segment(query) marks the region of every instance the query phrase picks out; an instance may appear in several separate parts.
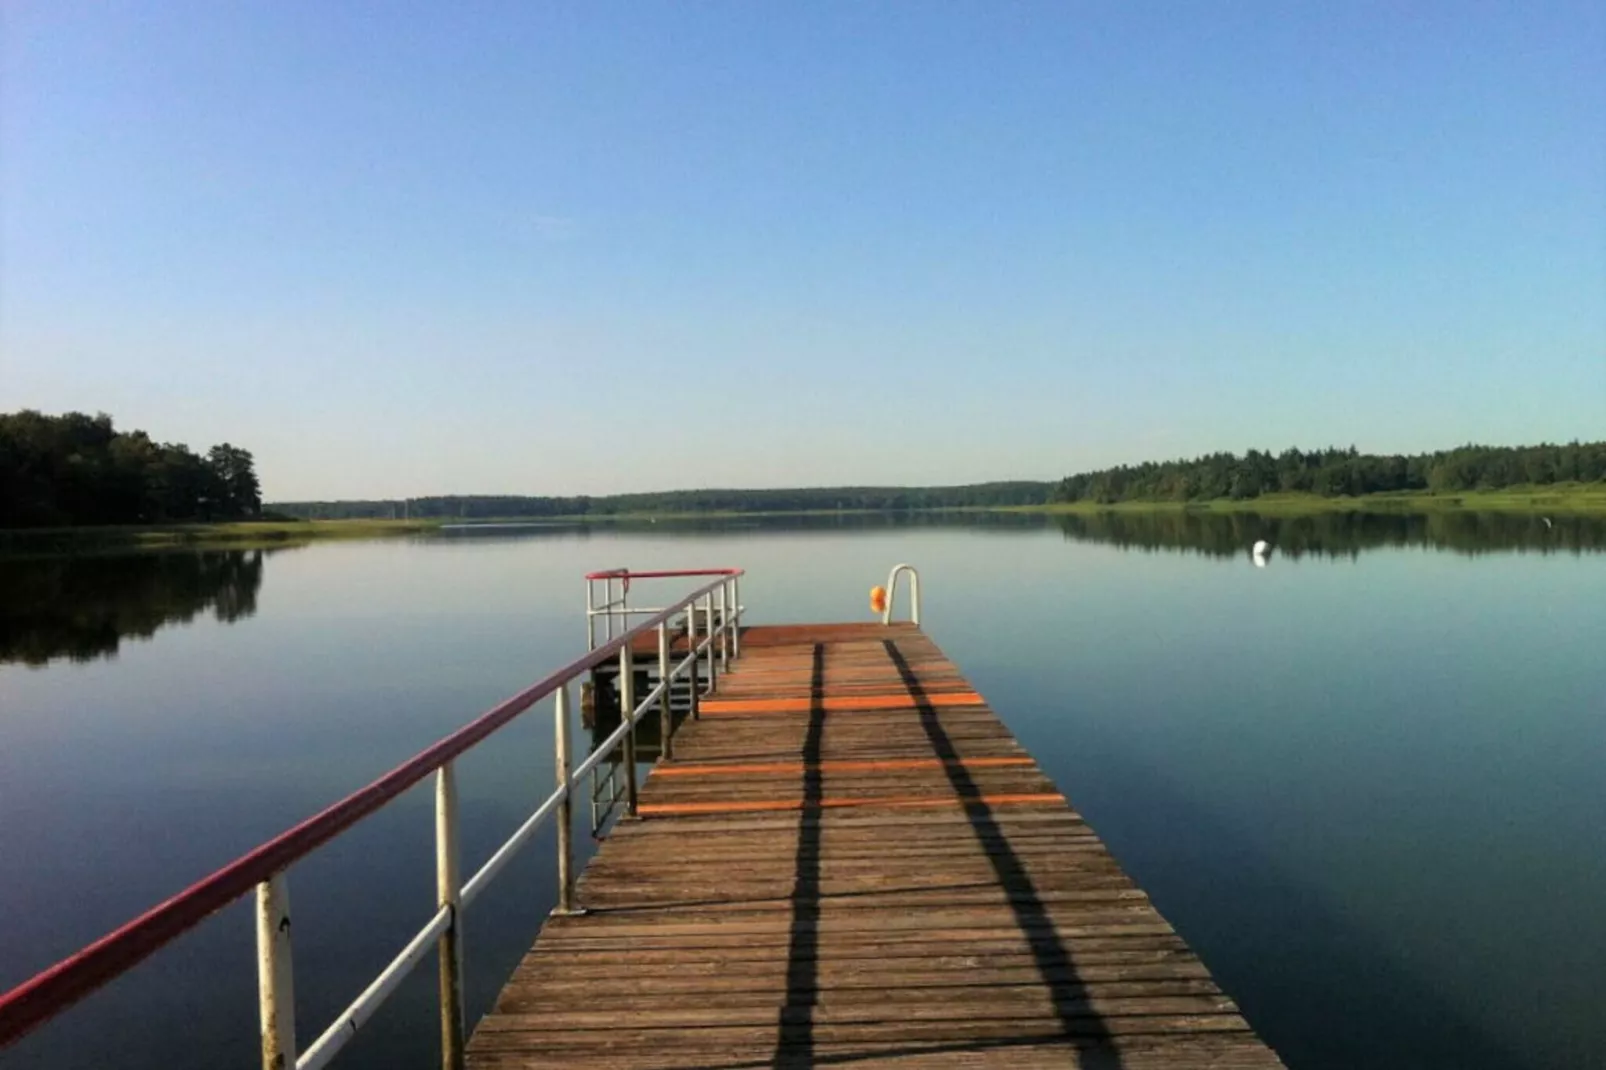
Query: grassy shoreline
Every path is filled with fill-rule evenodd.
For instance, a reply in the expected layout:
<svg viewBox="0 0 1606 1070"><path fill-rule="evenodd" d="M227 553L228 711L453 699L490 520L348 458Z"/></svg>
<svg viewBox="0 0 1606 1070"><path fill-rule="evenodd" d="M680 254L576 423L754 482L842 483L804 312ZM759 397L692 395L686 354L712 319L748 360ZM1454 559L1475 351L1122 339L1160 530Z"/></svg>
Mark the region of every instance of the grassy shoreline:
<svg viewBox="0 0 1606 1070"><path fill-rule="evenodd" d="M1112 511L1184 510L1206 512L1251 512L1274 515L1326 512L1428 512L1452 510L1469 511L1606 515L1606 484L1571 484L1435 494L1423 492L1390 492L1358 496L1326 497L1310 494L1278 494L1243 500L1173 501L1142 500L1100 504L1095 502L1054 503L1038 506L1012 507L1010 511L1041 513L1082 513Z"/></svg>
<svg viewBox="0 0 1606 1070"><path fill-rule="evenodd" d="M290 546L331 539L367 539L431 533L458 523L556 525L786 517L868 515L875 510L803 510L593 514L532 518L387 520L379 519L269 521L149 526L70 527L43 529L0 529L0 556L173 548L252 548ZM1606 516L1606 484L1573 484L1440 494L1403 492L1334 498L1305 494L1279 494L1244 500L1083 502L1020 506L932 508L917 512L968 514L997 513L1042 514L1162 511L1247 512L1283 516L1331 512L1427 512L1448 510Z"/></svg>
<svg viewBox="0 0 1606 1070"><path fill-rule="evenodd" d="M244 549L301 545L327 539L362 539L429 532L440 525L433 521L346 520L315 520L311 521L252 521L145 526L108 526L23 529L0 529L0 556L177 548L200 549Z"/></svg>

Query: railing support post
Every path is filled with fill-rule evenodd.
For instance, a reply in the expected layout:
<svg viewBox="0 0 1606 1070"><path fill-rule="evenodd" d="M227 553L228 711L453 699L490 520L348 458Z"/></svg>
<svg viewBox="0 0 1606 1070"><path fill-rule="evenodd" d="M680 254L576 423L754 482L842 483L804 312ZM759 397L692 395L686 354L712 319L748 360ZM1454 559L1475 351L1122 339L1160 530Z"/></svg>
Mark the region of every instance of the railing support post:
<svg viewBox="0 0 1606 1070"><path fill-rule="evenodd" d="M623 739L623 762L626 779L627 803L627 815L631 818L638 817L638 791L636 769L635 725L634 712L635 708L634 665L631 643L627 641L620 649L620 702L622 718L629 727Z"/></svg>
<svg viewBox="0 0 1606 1070"><path fill-rule="evenodd" d="M631 629L630 618L628 607L629 577L628 573L621 577L619 603L617 610L620 622L619 631L621 635L628 633Z"/></svg>
<svg viewBox="0 0 1606 1070"><path fill-rule="evenodd" d="M660 747L662 759L669 760L673 758L673 720L670 699L670 655L668 625L665 621L658 626L658 666L661 691L659 703L660 723Z"/></svg>
<svg viewBox="0 0 1606 1070"><path fill-rule="evenodd" d="M721 672L728 671L729 647L729 620L727 606L727 584L723 582L717 588L717 605L719 624L719 664Z"/></svg>
<svg viewBox="0 0 1606 1070"><path fill-rule="evenodd" d="M708 641L707 656L708 684L707 693L713 693L717 683L717 672L716 651L717 639L714 620L714 601L712 591L704 596L705 637Z"/></svg>
<svg viewBox="0 0 1606 1070"><path fill-rule="evenodd" d="M688 693L689 699L689 717L694 720L699 719L698 684L698 663L695 653L697 646L697 630L696 619L697 613L695 602L686 606L686 621L688 652L690 656Z"/></svg>
<svg viewBox="0 0 1606 1070"><path fill-rule="evenodd" d="M442 1070L463 1070L465 1062L465 1034L462 980L463 949L462 945L457 790L453 761L439 767L436 778L436 865L438 906L451 908L451 919L439 942L439 984Z"/></svg>
<svg viewBox="0 0 1606 1070"><path fill-rule="evenodd" d="M293 1070L297 1059L294 1014L292 945L290 909L286 873L281 871L256 887L256 922L261 1040L261 1064L264 1070Z"/></svg>
<svg viewBox="0 0 1606 1070"><path fill-rule="evenodd" d="M572 832L572 800L569 725L570 716L569 687L566 683L556 692L554 722L556 779L560 789L565 789L566 793L557 810L558 872L558 914L571 914L575 912L573 898L574 894Z"/></svg>
<svg viewBox="0 0 1606 1070"><path fill-rule="evenodd" d="M739 579L733 575L729 581L731 593L731 605L730 612L733 618L731 636L733 658L740 658L740 619L741 613L739 591Z"/></svg>
<svg viewBox="0 0 1606 1070"><path fill-rule="evenodd" d="M587 651L594 650L596 645L595 634L595 621L594 580L588 576L586 580L587 596L586 622L588 637Z"/></svg>

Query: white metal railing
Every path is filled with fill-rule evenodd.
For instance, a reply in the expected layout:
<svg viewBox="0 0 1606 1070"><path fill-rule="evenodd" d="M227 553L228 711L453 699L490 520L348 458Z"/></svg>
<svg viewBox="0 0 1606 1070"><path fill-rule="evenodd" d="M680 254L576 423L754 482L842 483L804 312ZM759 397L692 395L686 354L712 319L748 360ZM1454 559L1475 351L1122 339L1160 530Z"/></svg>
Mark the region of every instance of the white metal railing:
<svg viewBox="0 0 1606 1070"><path fill-rule="evenodd" d="M627 631L631 617L651 616L664 612L663 606L629 606L630 581L672 579L725 574L729 581L703 600L704 633L722 626L726 614L739 615L739 570L720 569L708 570L648 570L636 571L620 568L590 573L585 577L587 586L586 622L588 650L598 646L598 618L602 620L602 643L611 640L616 630ZM734 632L729 656L739 656L739 632ZM598 584L602 585L602 601L598 601Z"/></svg>
<svg viewBox="0 0 1606 1070"><path fill-rule="evenodd" d="M890 571L886 589L886 604L882 611L882 624L891 624L897 589L897 582L901 573L908 572L910 579L910 592L911 622L918 626L921 618L921 605L918 573L914 567L906 563L898 563Z"/></svg>
<svg viewBox="0 0 1606 1070"><path fill-rule="evenodd" d="M692 717L696 717L697 669L706 656L709 691L715 684L715 659L724 668L739 642L739 608L726 619L726 589L736 585L736 574L731 574L703 595L702 613L709 626L696 630L697 597L647 613L667 619L622 632L618 656L621 724L577 766L571 769L569 739L570 695L568 678L553 693L557 787L467 882L458 882L458 827L454 763L444 764L437 773L436 819L438 911L400 953L293 1065L298 1070L318 1070L330 1061L434 945L439 947L443 1066L448 1070L461 1070L466 1037L462 995L463 950L456 918L555 813L558 823L558 913L576 913L574 882L571 813L572 784L588 775L622 744L628 816L639 816L634 731L641 718L656 707L662 719L663 756L669 757L673 726L668 696L673 682L688 674L692 682ZM278 1024L288 1017L282 1009L290 1005L289 969L265 965L275 983L262 992L264 1035L263 1067L292 1065L288 1060L271 1064L266 1041L270 1007ZM638 701L634 696L635 656L633 639L655 629L660 682ZM672 666L669 616L684 608L688 638L685 655ZM277 935L258 951L265 964L281 946ZM293 1044L293 1026L278 1025L276 1042ZM628 586L628 572L621 581L621 603ZM281 996L270 990L280 984L285 988ZM283 942L284 958L288 960L288 939Z"/></svg>
<svg viewBox="0 0 1606 1070"><path fill-rule="evenodd" d="M740 648L736 569L677 574L717 578L627 630L499 705L369 785L250 852L91 945L0 996L0 1047L20 1037L134 966L224 906L254 891L263 1070L313 1070L327 1065L432 949L438 950L442 1059L445 1070L462 1070L466 1043L462 983L464 954L458 918L548 820L557 820L558 912L575 911L571 807L572 786L623 745L629 816L637 816L634 729L651 709L658 708L666 741L674 732L668 693L675 681L687 676L696 717L700 662L711 690L718 672ZM437 908L425 924L329 1027L298 1055L294 1011L292 933L288 869L308 854L434 773ZM556 788L467 881L461 880L455 760L548 695L554 699ZM570 687L575 679L618 657L622 723L577 766L570 768ZM659 682L638 700L634 694L635 640L656 633ZM683 612L686 640L681 658L672 664L674 619ZM627 589L630 574L617 570L612 577Z"/></svg>

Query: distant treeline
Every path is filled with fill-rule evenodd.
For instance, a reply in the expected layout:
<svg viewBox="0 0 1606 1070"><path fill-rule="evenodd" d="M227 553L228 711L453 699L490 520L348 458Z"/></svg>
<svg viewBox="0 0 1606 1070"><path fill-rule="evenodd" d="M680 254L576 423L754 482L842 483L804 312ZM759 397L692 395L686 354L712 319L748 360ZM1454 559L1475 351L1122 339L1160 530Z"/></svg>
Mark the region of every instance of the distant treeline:
<svg viewBox="0 0 1606 1070"><path fill-rule="evenodd" d="M1052 489L1051 500L1061 502L1175 501L1256 498L1264 494L1302 492L1331 497L1407 491L1443 493L1498 489L1513 486L1606 480L1606 442L1518 447L1464 446L1456 449L1413 455L1362 454L1354 448L1305 451L1294 448L1275 454L1252 449L1242 456L1220 452L1192 459L1125 466L1068 476Z"/></svg>
<svg viewBox="0 0 1606 1070"><path fill-rule="evenodd" d="M483 495L426 497L401 500L378 500L272 503L274 512L311 519L432 518L482 519L599 516L645 513L790 512L813 511L907 511L950 508L1038 505L1047 503L1052 483L1020 481L946 487L906 488L849 487L758 490L695 490L601 496L541 497Z"/></svg>
<svg viewBox="0 0 1606 1070"><path fill-rule="evenodd" d="M212 447L203 458L180 444L156 443L144 431L116 431L110 416L72 413L54 417L28 410L0 415L0 527L39 527L230 520L257 516L261 510L259 485L251 453L226 443Z"/></svg>

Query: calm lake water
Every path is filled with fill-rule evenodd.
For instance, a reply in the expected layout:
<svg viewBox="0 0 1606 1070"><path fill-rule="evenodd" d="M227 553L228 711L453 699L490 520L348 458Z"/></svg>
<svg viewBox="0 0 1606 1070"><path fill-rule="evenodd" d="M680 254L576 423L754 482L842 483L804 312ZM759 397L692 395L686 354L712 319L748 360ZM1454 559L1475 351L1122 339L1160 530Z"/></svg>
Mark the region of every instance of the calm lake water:
<svg viewBox="0 0 1606 1070"><path fill-rule="evenodd" d="M866 592L898 560L921 568L926 628L971 678L1293 1068L1601 1066L1606 1032L1606 522L1493 516L1263 518L1122 514L1103 517L729 522L590 529L502 530L277 550L0 561L0 988L9 987L363 783L584 649L581 574L591 569L741 565L751 622L867 619ZM0 1067L203 1067L255 1065L253 921L242 902L0 1057ZM432 804L427 783L291 871L301 1042L320 1031L432 912ZM475 867L552 786L551 708L545 703L460 763L466 861ZM470 1015L483 1012L555 901L548 829L466 915ZM377 1017L337 1066L435 1066L434 966L426 965ZM1246 548L1262 536L1278 548L1261 569Z"/></svg>

